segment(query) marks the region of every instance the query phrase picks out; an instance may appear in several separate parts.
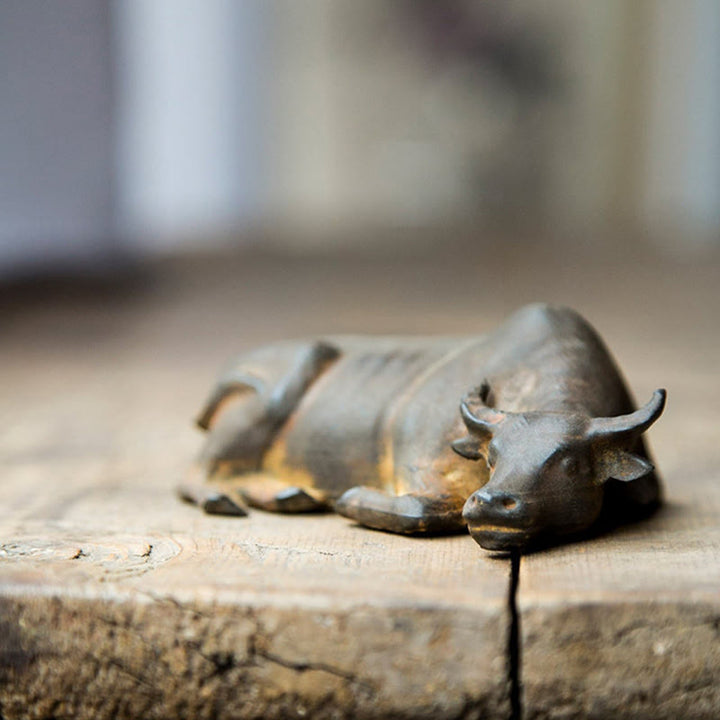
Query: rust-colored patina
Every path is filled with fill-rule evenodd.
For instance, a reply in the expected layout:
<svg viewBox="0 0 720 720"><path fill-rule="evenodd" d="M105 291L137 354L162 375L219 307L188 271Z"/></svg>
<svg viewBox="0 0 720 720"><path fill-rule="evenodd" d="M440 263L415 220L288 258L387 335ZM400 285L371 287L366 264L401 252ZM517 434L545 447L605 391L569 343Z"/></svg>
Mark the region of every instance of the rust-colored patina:
<svg viewBox="0 0 720 720"><path fill-rule="evenodd" d="M636 410L615 363L595 331L573 310L534 304L519 311L494 332L483 336L458 338L336 337L311 342L293 341L264 347L238 359L221 379L197 422L209 434L197 468L204 482L191 481L180 490L184 498L198 503L208 512L245 515L247 505L280 512L305 512L331 509L366 526L398 533L445 533L467 529L483 548L494 550L522 549L588 530L602 520L616 523L647 514L660 503L660 486L641 436L663 411L666 391L658 389L646 406Z"/></svg>

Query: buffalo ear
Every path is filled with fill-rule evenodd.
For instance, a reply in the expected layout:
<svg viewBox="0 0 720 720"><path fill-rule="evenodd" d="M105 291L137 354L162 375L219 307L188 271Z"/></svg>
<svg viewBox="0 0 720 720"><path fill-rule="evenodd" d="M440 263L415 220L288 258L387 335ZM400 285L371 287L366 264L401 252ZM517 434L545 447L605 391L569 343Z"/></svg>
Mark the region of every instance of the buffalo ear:
<svg viewBox="0 0 720 720"><path fill-rule="evenodd" d="M451 443L452 449L458 454L465 458L476 461L482 458L483 454L480 450L480 443L478 439L468 435L462 438L456 440Z"/></svg>
<svg viewBox="0 0 720 720"><path fill-rule="evenodd" d="M648 474L654 470L654 465L645 458L624 450L609 448L604 448L596 454L595 462L596 474L597 479L601 484L610 478L626 482L634 481Z"/></svg>

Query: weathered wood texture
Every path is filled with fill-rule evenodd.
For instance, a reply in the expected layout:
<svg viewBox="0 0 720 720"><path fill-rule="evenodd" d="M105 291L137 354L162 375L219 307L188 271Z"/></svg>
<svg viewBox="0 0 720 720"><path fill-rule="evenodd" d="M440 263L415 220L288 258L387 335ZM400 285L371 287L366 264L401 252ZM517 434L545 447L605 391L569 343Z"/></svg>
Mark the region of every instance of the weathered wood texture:
<svg viewBox="0 0 720 720"><path fill-rule="evenodd" d="M503 568L482 566L463 545L450 543L432 553L386 539L359 541L330 517L307 532L258 515L239 533L216 525L191 536L109 533L74 534L60 527L12 532L13 541L5 544L4 595L2 601L3 717L39 717L136 718L335 717L442 717L503 716L506 706L504 645L507 632ZM446 586L458 587L457 568L474 568L473 576L462 582L468 595L447 597ZM427 587L428 566L438 582Z"/></svg>
<svg viewBox="0 0 720 720"><path fill-rule="evenodd" d="M0 712L1 718L206 717L508 717L507 657L509 562L485 555L468 536L419 540L363 530L335 516L291 517L254 513L247 519L211 518L177 502L171 491L202 442L190 425L221 363L231 354L277 338L343 332L484 332L520 304L539 299L573 305L599 327L640 399L663 384L669 391L668 410L649 437L668 489L669 505L656 519L586 543L524 557L520 580L523 698L526 717L628 716L655 717L717 717L720 712L718 528L720 524L718 428L720 424L717 261L683 265L628 253L628 248L559 260L545 248L507 246L453 257L339 261L265 258L179 263L151 275L119 294L3 297L0 396Z"/></svg>
<svg viewBox="0 0 720 720"><path fill-rule="evenodd" d="M668 483L668 503L655 517L637 526L625 528L583 546L569 546L523 558L520 573L519 609L522 625L524 700L527 718L587 718L626 717L654 719L701 718L711 720L720 716L720 442L720 389L716 380L708 384L708 377L691 377L681 379L666 421L651 433Z"/></svg>
<svg viewBox="0 0 720 720"><path fill-rule="evenodd" d="M63 368L60 376L39 378L36 386L44 390L33 406L15 411L5 437L0 529L0 592L2 600L0 707L3 717L126 718L346 717L503 715L506 705L507 563L480 557L469 538L444 538L431 543L361 530L336 516L284 517L256 512L246 519L208 517L176 500L172 486L188 467L200 439L186 428L195 403L184 400L182 373L101 364L98 370Z"/></svg>

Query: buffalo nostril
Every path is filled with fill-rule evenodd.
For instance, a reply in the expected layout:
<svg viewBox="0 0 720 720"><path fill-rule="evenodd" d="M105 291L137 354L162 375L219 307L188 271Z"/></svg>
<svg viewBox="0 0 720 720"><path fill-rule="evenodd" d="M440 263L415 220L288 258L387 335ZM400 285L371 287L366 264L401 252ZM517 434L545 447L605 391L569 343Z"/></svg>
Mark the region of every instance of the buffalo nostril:
<svg viewBox="0 0 720 720"><path fill-rule="evenodd" d="M469 497L463 512L466 519L478 521L481 518L488 519L494 517L497 521L504 517L514 516L522 512L522 503L521 499L514 495L502 493L483 491L477 491Z"/></svg>

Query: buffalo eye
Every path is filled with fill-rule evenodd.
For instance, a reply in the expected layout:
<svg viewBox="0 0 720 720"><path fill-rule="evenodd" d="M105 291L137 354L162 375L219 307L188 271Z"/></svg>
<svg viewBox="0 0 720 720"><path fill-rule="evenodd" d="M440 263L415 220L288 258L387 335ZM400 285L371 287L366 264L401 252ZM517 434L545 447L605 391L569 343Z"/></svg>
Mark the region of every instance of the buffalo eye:
<svg viewBox="0 0 720 720"><path fill-rule="evenodd" d="M579 463L577 458L573 455L567 455L562 458L560 464L562 469L564 473L570 476L574 476L578 474L579 468Z"/></svg>

